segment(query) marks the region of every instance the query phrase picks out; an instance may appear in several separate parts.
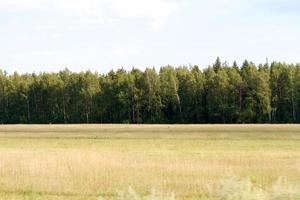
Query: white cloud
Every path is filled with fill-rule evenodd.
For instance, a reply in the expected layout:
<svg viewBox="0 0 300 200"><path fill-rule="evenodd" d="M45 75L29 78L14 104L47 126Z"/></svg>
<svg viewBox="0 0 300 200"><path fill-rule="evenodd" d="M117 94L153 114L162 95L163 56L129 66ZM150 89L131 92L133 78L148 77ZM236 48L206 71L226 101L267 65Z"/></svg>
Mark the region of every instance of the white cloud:
<svg viewBox="0 0 300 200"><path fill-rule="evenodd" d="M237 8L243 1L243 4L248 3L244 0L211 0L211 6L212 6L210 10L215 10L215 11L224 13L225 11L225 13L230 11L235 8Z"/></svg>
<svg viewBox="0 0 300 200"><path fill-rule="evenodd" d="M235 0L212 0L213 3L220 4L231 4L235 2Z"/></svg>
<svg viewBox="0 0 300 200"><path fill-rule="evenodd" d="M8 0L0 0L0 8L23 9L30 9L34 11L40 9L70 14L74 15L78 15L83 18L87 17L91 18L95 18L103 21L110 22L114 20L127 20L142 19L148 24L156 28L163 26L171 15L178 9L180 0L111 0Z"/></svg>
<svg viewBox="0 0 300 200"><path fill-rule="evenodd" d="M17 8L22 7L34 7L36 5L37 1L33 0L13 0L9 1L5 0L0 0L0 7L8 7L10 6L19 7Z"/></svg>

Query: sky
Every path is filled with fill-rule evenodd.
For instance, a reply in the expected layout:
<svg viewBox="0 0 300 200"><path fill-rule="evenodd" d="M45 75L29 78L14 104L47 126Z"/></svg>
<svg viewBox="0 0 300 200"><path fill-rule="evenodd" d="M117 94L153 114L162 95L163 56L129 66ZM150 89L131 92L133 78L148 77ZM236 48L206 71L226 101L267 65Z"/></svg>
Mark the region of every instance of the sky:
<svg viewBox="0 0 300 200"><path fill-rule="evenodd" d="M218 56L224 61L230 63L236 60L240 65L245 58L256 63L265 63L267 59L271 61L282 61L290 63L300 63L300 0L294 0L136 0L0 0L0 68L11 73L15 71L22 73L41 72L56 72L67 67L73 71L81 71L90 70L105 73L112 69L124 68L129 70L133 67L143 69L147 67L159 67L169 64L174 66L189 65L199 65L202 69L213 63Z"/></svg>

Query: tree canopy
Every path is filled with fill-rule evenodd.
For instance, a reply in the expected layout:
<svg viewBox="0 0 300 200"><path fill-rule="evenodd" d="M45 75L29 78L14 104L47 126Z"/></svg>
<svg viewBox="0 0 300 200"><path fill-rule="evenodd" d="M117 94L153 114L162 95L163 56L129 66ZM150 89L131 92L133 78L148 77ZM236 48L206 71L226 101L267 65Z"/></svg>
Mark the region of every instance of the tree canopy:
<svg viewBox="0 0 300 200"><path fill-rule="evenodd" d="M179 67L165 66L158 71L153 68L148 68L143 71L135 68L129 71L121 69L104 74L89 71L77 73L65 69L57 73L8 74L0 69L0 124L15 124L22 123L26 124L73 123L188 123L300 123L300 65L275 62L257 65L246 60L240 68L235 61L231 67L218 58L214 64L202 70L197 66L183 66Z"/></svg>

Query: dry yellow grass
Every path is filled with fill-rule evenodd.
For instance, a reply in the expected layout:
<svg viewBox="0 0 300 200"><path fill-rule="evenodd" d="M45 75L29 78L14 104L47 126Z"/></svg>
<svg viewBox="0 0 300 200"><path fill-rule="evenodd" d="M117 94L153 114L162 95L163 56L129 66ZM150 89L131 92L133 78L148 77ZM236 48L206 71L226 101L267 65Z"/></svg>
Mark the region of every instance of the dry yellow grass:
<svg viewBox="0 0 300 200"><path fill-rule="evenodd" d="M136 190L140 195L148 194L153 188L164 193L174 193L177 199L196 199L205 198L219 187L221 181L229 177L236 177L249 180L257 187L267 190L281 177L285 178L290 185L297 185L300 180L300 125L177 125L173 126L165 125L53 125L33 125L29 126L21 125L14 126L0 126L0 199L97 199L100 195L105 198L114 199L118 191L126 190L130 186Z"/></svg>

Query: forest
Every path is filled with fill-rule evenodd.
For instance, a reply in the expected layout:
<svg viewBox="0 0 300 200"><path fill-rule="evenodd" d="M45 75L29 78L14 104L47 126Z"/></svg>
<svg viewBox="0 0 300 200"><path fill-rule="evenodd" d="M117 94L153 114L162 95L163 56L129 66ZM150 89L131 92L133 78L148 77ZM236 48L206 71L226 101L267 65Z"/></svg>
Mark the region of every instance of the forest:
<svg viewBox="0 0 300 200"><path fill-rule="evenodd" d="M0 124L61 124L94 123L165 124L202 124L207 123L211 124L240 123L300 123L300 64L291 64L276 62L257 65L247 60L239 67L235 61L231 66L226 62L221 62L219 58L212 65L202 69L197 66L182 66L178 67L164 66L158 71L153 68L147 68L143 71L135 68L129 71L121 69L104 74L88 71L75 73L67 69L54 73L46 73L48 72L20 74L16 72L11 75L0 69Z"/></svg>

